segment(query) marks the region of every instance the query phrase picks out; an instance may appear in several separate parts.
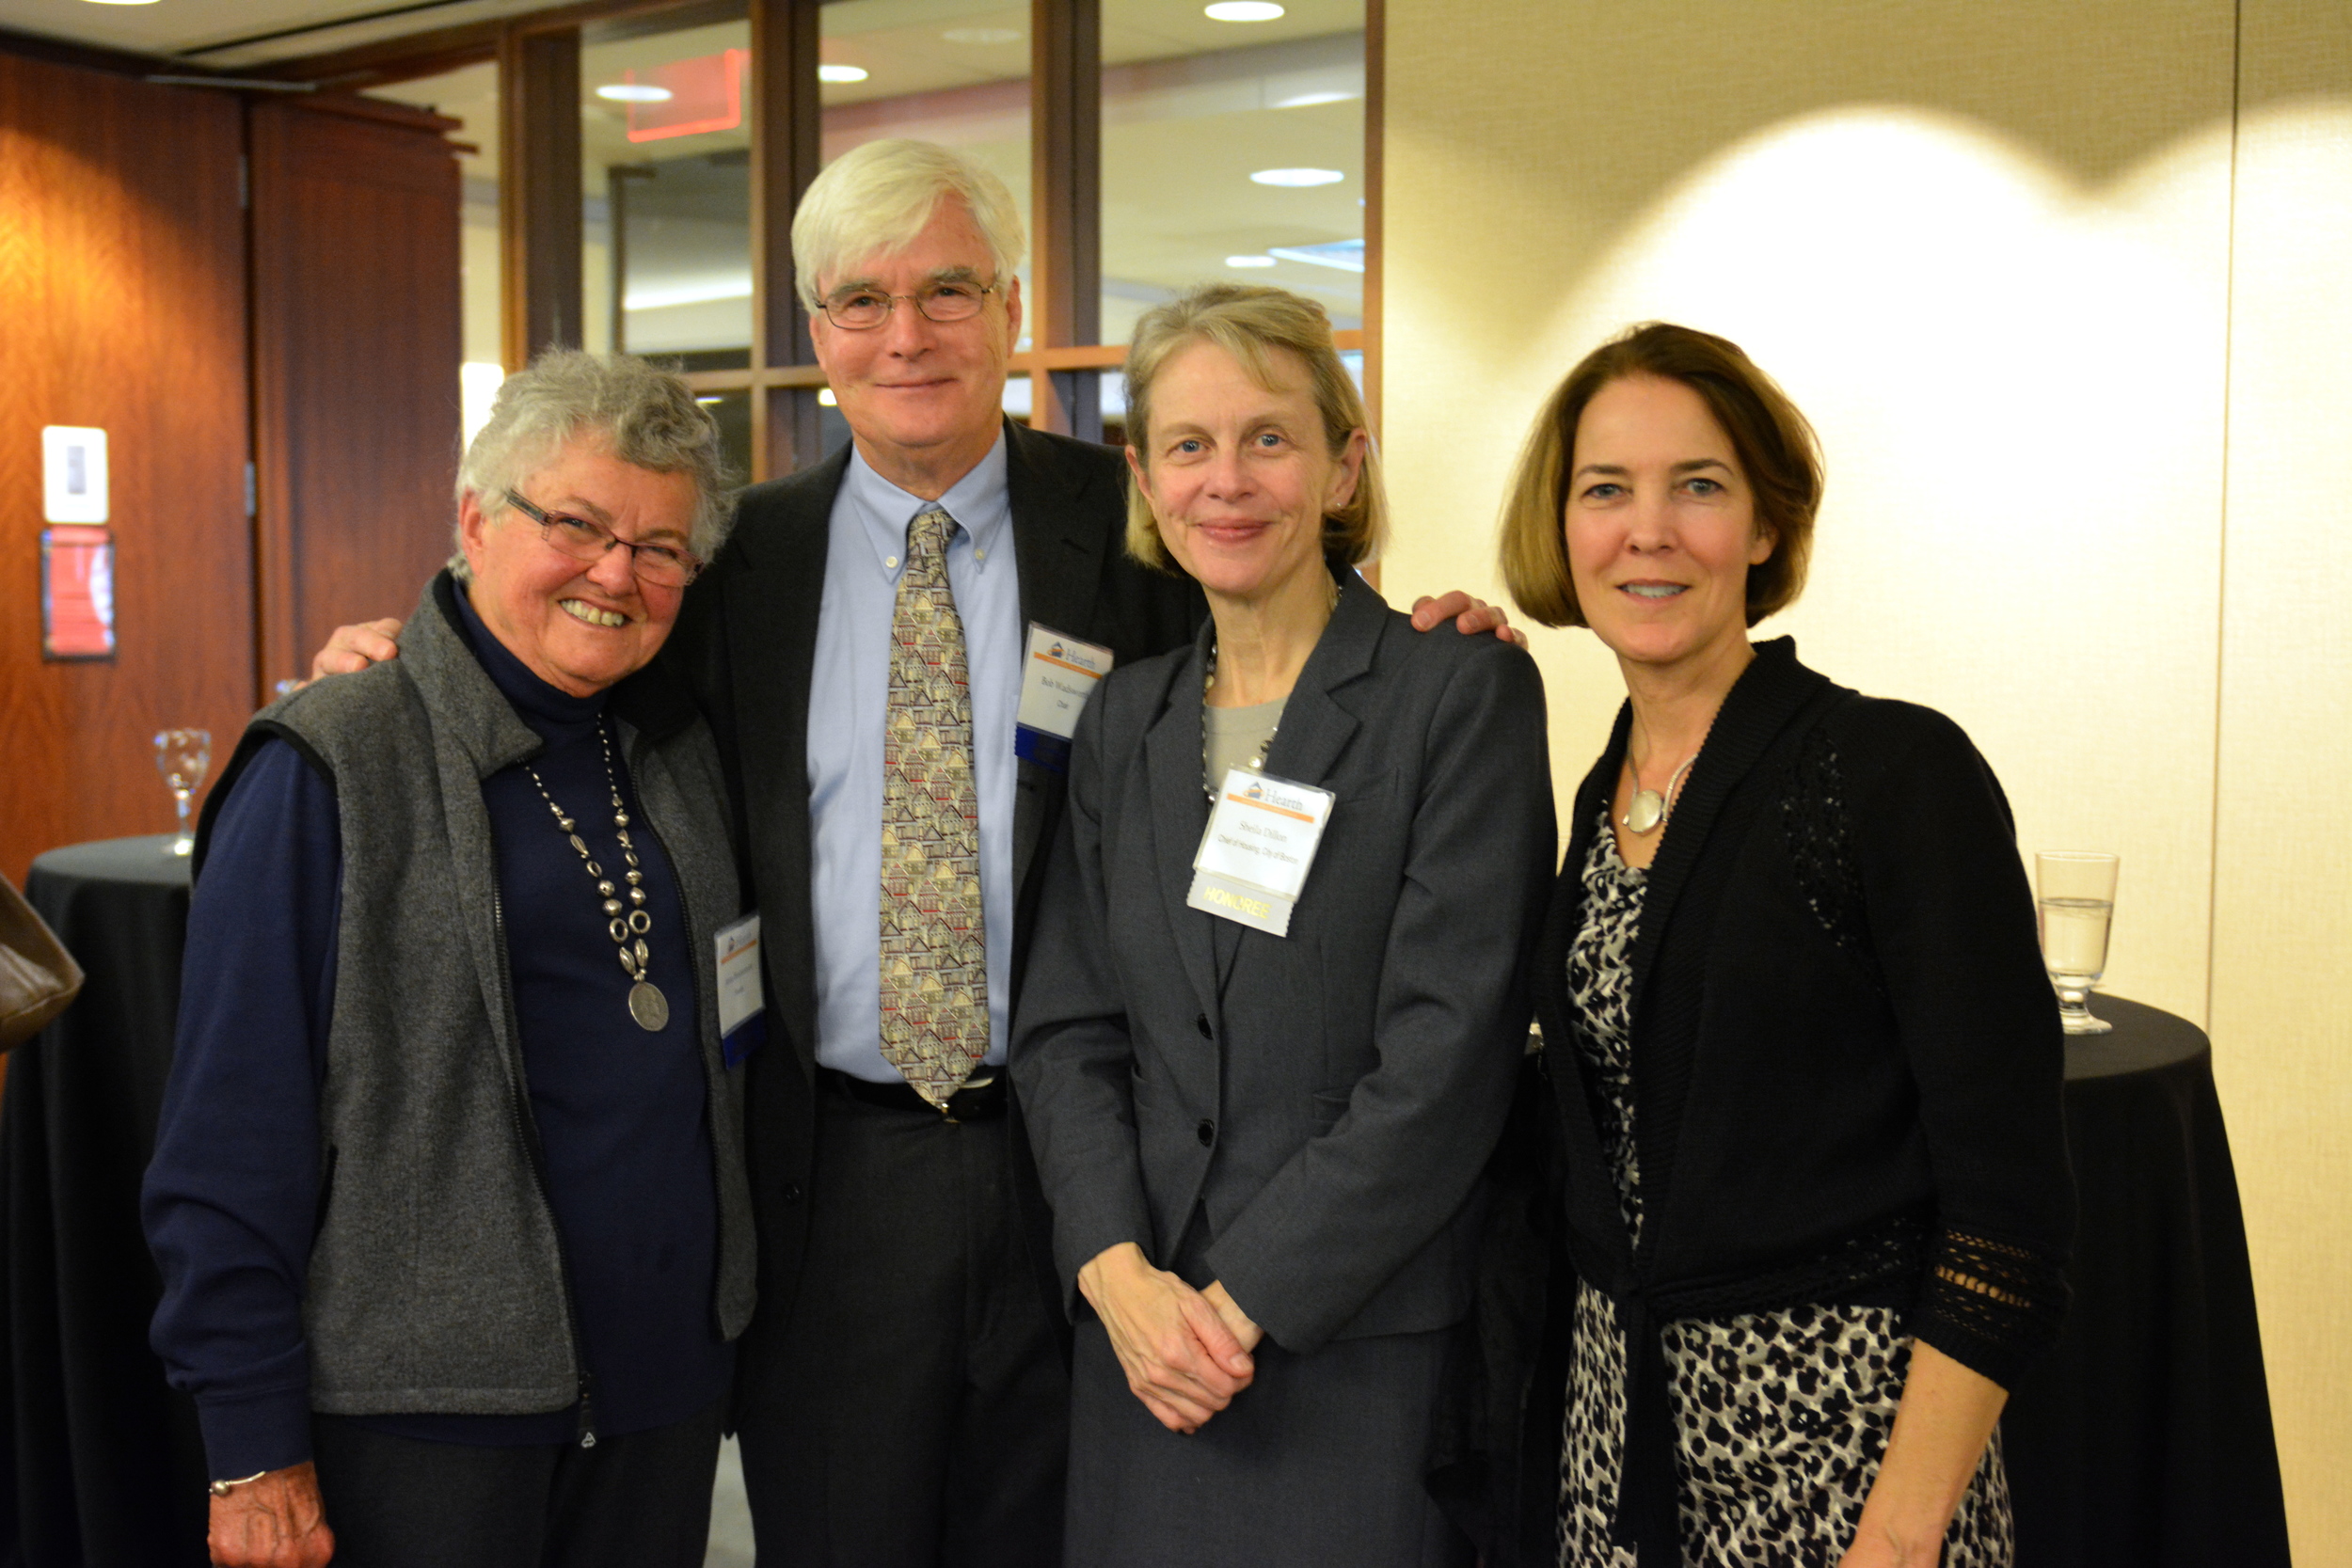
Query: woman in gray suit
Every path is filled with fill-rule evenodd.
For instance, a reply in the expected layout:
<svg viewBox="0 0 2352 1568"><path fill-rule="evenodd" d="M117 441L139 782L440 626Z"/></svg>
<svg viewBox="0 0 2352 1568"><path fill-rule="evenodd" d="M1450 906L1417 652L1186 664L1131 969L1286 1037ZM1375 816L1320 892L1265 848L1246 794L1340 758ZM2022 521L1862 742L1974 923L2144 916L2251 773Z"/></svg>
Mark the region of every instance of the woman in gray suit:
<svg viewBox="0 0 2352 1568"><path fill-rule="evenodd" d="M1414 633L1352 568L1379 544L1386 513L1362 407L1319 306L1275 289L1209 284L1145 316L1127 360L1132 553L1201 582L1213 614L1195 647L1117 670L1102 683L1073 737L1069 799L1022 995L1011 1064L1054 1216L1057 1260L1077 1324L1067 1560L1072 1564L1441 1564L1469 1559L1422 1488L1449 1328L1467 1312L1484 1166L1509 1102L1530 1009L1520 977L1554 844L1540 679L1525 653L1495 639Z"/></svg>

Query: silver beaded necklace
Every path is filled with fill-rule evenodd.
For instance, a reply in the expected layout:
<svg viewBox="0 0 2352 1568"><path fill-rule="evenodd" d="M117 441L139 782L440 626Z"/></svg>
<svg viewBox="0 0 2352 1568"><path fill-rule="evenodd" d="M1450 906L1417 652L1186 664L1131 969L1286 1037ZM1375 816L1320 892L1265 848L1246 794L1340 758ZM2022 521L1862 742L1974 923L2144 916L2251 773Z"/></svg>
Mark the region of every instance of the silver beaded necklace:
<svg viewBox="0 0 2352 1568"><path fill-rule="evenodd" d="M1222 781L1212 782L1209 777L1211 763L1208 726L1204 717L1201 751L1203 788L1212 804L1216 801ZM1250 760L1245 766L1247 771L1262 774L1266 757L1279 730L1280 718L1278 714L1275 724L1271 726ZM1204 711L1207 690L1215 684L1216 655L1214 643L1210 651L1204 684Z"/></svg>
<svg viewBox="0 0 2352 1568"><path fill-rule="evenodd" d="M642 865L628 831L630 820L619 793L612 765L609 733L599 719L597 728L613 811L613 822L626 863L624 890L609 879L576 830L575 819L555 803L534 768L526 764L527 772L586 868L609 922L608 931L618 946L620 963L633 981L627 998L629 1014L642 1029L655 1033L665 1027L671 1015L666 996L648 978L650 953L646 937L652 925L643 883Z"/></svg>

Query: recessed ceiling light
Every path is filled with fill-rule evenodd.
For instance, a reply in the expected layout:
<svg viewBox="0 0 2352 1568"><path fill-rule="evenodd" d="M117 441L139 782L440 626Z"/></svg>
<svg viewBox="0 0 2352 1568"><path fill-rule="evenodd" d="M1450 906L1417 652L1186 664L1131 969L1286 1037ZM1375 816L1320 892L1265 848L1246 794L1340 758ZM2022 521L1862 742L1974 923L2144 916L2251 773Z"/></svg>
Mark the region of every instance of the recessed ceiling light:
<svg viewBox="0 0 2352 1568"><path fill-rule="evenodd" d="M837 396L829 386L818 391L817 400L820 406L831 407L838 407Z"/></svg>
<svg viewBox="0 0 2352 1568"><path fill-rule="evenodd" d="M1225 265L1230 268L1251 269L1274 267L1278 262L1273 256L1262 254L1246 254L1242 255L1231 255L1225 258Z"/></svg>
<svg viewBox="0 0 2352 1568"><path fill-rule="evenodd" d="M1319 186L1341 182L1346 177L1342 171L1310 167L1265 168L1252 173L1248 177L1254 182L1271 186L1293 187L1307 187Z"/></svg>
<svg viewBox="0 0 2352 1568"><path fill-rule="evenodd" d="M944 40L957 43L977 45L995 45L1016 41L1024 36L1018 29L982 26L947 28L940 35Z"/></svg>
<svg viewBox="0 0 2352 1568"><path fill-rule="evenodd" d="M1225 22L1252 23L1275 20L1285 14L1283 7L1269 0L1218 0L1205 7L1205 14L1212 19Z"/></svg>
<svg viewBox="0 0 2352 1568"><path fill-rule="evenodd" d="M595 89L596 96L606 101L624 103L660 103L670 101L673 96L672 89L651 84L616 83L601 85Z"/></svg>
<svg viewBox="0 0 2352 1568"><path fill-rule="evenodd" d="M1277 100L1272 107L1284 108L1316 105L1352 101L1361 95L1358 93L1343 91L1314 91Z"/></svg>
<svg viewBox="0 0 2352 1568"><path fill-rule="evenodd" d="M820 82L832 84L849 84L866 80L869 74L866 70L853 65L838 64L820 64L818 68L818 75Z"/></svg>

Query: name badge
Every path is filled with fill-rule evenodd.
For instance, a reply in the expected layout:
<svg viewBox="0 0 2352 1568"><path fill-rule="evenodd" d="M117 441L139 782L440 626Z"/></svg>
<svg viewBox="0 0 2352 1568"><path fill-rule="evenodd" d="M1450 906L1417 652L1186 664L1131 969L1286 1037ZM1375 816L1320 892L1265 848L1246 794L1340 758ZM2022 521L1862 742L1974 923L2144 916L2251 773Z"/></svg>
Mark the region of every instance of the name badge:
<svg viewBox="0 0 2352 1568"><path fill-rule="evenodd" d="M1228 771L1194 862L1195 875L1186 905L1279 937L1286 936L1291 915L1308 875L1336 797L1327 791L1235 768Z"/></svg>
<svg viewBox="0 0 2352 1568"><path fill-rule="evenodd" d="M1059 773L1067 769L1071 737L1093 688L1114 667L1114 655L1110 649L1070 637L1033 622L1029 626L1016 734L1016 755Z"/></svg>
<svg viewBox="0 0 2352 1568"><path fill-rule="evenodd" d="M759 952L759 915L755 911L720 929L714 938L717 1007L725 1066L731 1069L744 1060L765 1041L764 994Z"/></svg>

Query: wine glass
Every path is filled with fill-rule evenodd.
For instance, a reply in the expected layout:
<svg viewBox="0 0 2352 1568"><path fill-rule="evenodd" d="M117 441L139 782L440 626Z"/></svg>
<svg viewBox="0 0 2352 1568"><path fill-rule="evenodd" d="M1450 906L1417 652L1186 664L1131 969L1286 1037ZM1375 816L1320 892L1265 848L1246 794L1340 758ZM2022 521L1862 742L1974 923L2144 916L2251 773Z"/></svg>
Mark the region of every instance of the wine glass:
<svg viewBox="0 0 2352 1568"><path fill-rule="evenodd" d="M211 736L202 728L176 728L158 731L153 737L156 766L177 804L180 830L166 852L179 857L193 853L193 837L190 829L190 806L193 795L206 778L210 762Z"/></svg>
<svg viewBox="0 0 2352 1568"><path fill-rule="evenodd" d="M2045 966L2059 1000L2062 1027L2069 1036L2109 1033L2113 1025L2088 1013L2088 997L2104 974L2120 859L2112 853L2042 852L2036 854L2038 917Z"/></svg>

